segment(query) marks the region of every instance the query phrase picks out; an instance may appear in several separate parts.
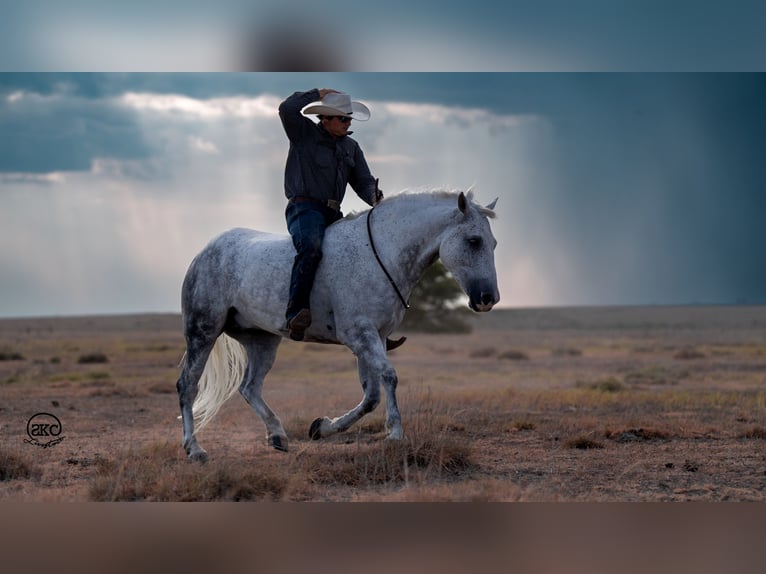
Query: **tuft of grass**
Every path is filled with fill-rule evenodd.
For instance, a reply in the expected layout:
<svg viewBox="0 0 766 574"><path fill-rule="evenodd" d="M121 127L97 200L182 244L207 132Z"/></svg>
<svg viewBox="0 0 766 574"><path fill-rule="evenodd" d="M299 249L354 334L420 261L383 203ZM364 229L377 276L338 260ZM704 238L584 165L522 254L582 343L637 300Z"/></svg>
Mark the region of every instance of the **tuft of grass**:
<svg viewBox="0 0 766 574"><path fill-rule="evenodd" d="M609 393L620 392L626 389L624 384L614 377L607 377L591 383L590 388L597 391Z"/></svg>
<svg viewBox="0 0 766 574"><path fill-rule="evenodd" d="M681 349L674 354L674 359L687 360L705 358L706 356L704 353L693 347L686 347Z"/></svg>
<svg viewBox="0 0 766 574"><path fill-rule="evenodd" d="M494 347L481 347L471 351L469 354L469 358L487 358L491 357L495 355L497 351Z"/></svg>
<svg viewBox="0 0 766 574"><path fill-rule="evenodd" d="M738 435L738 438L753 439L766 439L766 430L762 427L756 426Z"/></svg>
<svg viewBox="0 0 766 574"><path fill-rule="evenodd" d="M108 357L104 353L98 352L82 354L78 359L78 364L100 364L109 362Z"/></svg>
<svg viewBox="0 0 766 574"><path fill-rule="evenodd" d="M530 421L524 420L518 420L514 421L508 426L507 431L510 432L529 431L534 430L538 427L536 424Z"/></svg>
<svg viewBox="0 0 766 574"><path fill-rule="evenodd" d="M89 487L89 498L94 501L224 501L279 500L290 479L290 473L268 468L260 470L253 467L252 462L240 460L228 461L212 461L204 465L192 464L187 461L177 444L161 443L126 452L123 463L112 461L99 461L96 477Z"/></svg>
<svg viewBox="0 0 766 574"><path fill-rule="evenodd" d="M177 391L175 385L172 383L156 383L147 387L148 392L156 394L175 394Z"/></svg>
<svg viewBox="0 0 766 574"><path fill-rule="evenodd" d="M96 466L96 474L89 487L89 499L95 501L211 501L278 500L300 498L302 492L312 492L318 487L359 487L418 484L431 480L461 475L475 466L470 457L470 448L450 437L450 433L429 428L416 428L402 441L384 441L345 443L312 442L292 455L254 465L252 460L238 458L214 459L203 465L189 463L178 445L165 443L127 451L120 460L98 460Z"/></svg>
<svg viewBox="0 0 766 574"><path fill-rule="evenodd" d="M93 397L111 397L134 398L144 395L146 393L139 389L122 386L118 387L113 383L109 381L103 383L95 382L88 385L95 389L89 392L88 396Z"/></svg>
<svg viewBox="0 0 766 574"><path fill-rule="evenodd" d="M356 428L358 433L364 433L370 435L374 435L385 431L385 423L383 418L372 416L366 419L365 419L358 424Z"/></svg>
<svg viewBox="0 0 766 574"><path fill-rule="evenodd" d="M79 381L83 379L83 375L81 373L67 372L61 373L55 373L46 377L49 382L75 382Z"/></svg>
<svg viewBox="0 0 766 574"><path fill-rule="evenodd" d="M175 346L168 344L161 344L151 344L143 346L133 346L126 349L127 352L135 353L142 352L164 352L173 350L173 351L177 350Z"/></svg>
<svg viewBox="0 0 766 574"><path fill-rule="evenodd" d="M457 441L448 439L446 433L442 433L437 437L410 439L396 442L380 441L365 445L358 442L354 448L335 452L329 455L324 450L313 452L304 452L298 458L298 465L310 483L325 485L339 485L359 487L408 483L412 481L420 482L426 478L433 479L459 475L475 466L470 458L470 449Z"/></svg>
<svg viewBox="0 0 766 574"><path fill-rule="evenodd" d="M0 361L24 361L25 357L18 352L7 349L0 349Z"/></svg>
<svg viewBox="0 0 766 574"><path fill-rule="evenodd" d="M583 355L582 350L572 347L558 347L551 350L551 355L554 357L579 357Z"/></svg>
<svg viewBox="0 0 766 574"><path fill-rule="evenodd" d="M404 484L422 483L427 480L451 479L471 472L476 466L471 456L471 448L460 435L466 428L450 411L440 399L434 399L429 390L413 401L419 407L414 412L406 413L405 438L399 442L377 439L366 441L361 433L353 444L336 445L330 453L325 443L318 443L299 452L293 472L308 483L322 486L339 485L355 487L386 486L398 486ZM373 419L368 423L362 425L359 430L368 434L384 430L382 420Z"/></svg>
<svg viewBox="0 0 766 574"><path fill-rule="evenodd" d="M669 435L665 432L656 429L646 428L631 428L626 430L614 431L609 431L605 432L606 439L607 438L613 439L620 443L637 442L645 442L659 440L665 440L669 438Z"/></svg>
<svg viewBox="0 0 766 574"><path fill-rule="evenodd" d="M653 386L676 385L683 379L689 376L689 372L683 369L669 368L661 366L652 366L628 372L624 377L625 383L632 385L649 385Z"/></svg>
<svg viewBox="0 0 766 574"><path fill-rule="evenodd" d="M40 473L38 469L29 463L22 457L11 452L4 448L0 448L0 481L5 481L17 479L23 479L36 478Z"/></svg>
<svg viewBox="0 0 766 574"><path fill-rule="evenodd" d="M699 465L696 461L686 460L682 466L683 470L687 471L688 472L697 472L699 469Z"/></svg>
<svg viewBox="0 0 766 574"><path fill-rule="evenodd" d="M458 476L470 471L476 466L471 457L471 449L460 435L460 424L441 400L433 398L429 389L414 401L419 406L415 412L408 413L404 439L399 441L376 440L367 443L358 438L354 444L347 444L328 453L326 447L305 449L296 458L297 470L310 484L362 487L409 484ZM363 424L360 430L367 428L372 433L383 431L383 421L378 425L373 418L368 427Z"/></svg>
<svg viewBox="0 0 766 574"><path fill-rule="evenodd" d="M603 449L605 445L588 437L584 436L580 436L567 440L566 445L568 448L584 450L595 449Z"/></svg>
<svg viewBox="0 0 766 574"><path fill-rule="evenodd" d="M524 352L519 350L512 349L501 353L498 357L499 359L514 360L529 360L529 356Z"/></svg>

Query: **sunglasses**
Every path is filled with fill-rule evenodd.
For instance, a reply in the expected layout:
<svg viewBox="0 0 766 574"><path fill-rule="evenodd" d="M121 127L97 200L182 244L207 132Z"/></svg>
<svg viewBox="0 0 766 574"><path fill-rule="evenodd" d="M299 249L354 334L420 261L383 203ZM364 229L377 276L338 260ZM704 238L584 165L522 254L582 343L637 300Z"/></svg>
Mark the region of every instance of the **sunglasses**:
<svg viewBox="0 0 766 574"><path fill-rule="evenodd" d="M341 123L343 124L348 123L352 120L352 118L344 116L332 116L336 119Z"/></svg>

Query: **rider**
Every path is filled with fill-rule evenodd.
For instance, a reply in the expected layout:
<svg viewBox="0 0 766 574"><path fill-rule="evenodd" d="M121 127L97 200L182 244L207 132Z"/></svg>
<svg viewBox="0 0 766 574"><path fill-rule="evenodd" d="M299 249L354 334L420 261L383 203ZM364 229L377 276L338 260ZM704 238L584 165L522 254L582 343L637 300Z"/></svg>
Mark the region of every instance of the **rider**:
<svg viewBox="0 0 766 574"><path fill-rule="evenodd" d="M369 119L370 111L364 104L351 100L349 95L333 89L324 88L294 93L280 104L279 114L290 143L285 172L285 194L289 201L285 213L288 229L297 253L293 264L286 318L290 337L300 342L311 323L310 294L317 268L322 257L322 243L326 227L343 217L340 209L347 183L369 205L375 205L382 197L358 143L350 137L349 127L352 119L363 121ZM315 122L301 114L318 115L319 123Z"/></svg>

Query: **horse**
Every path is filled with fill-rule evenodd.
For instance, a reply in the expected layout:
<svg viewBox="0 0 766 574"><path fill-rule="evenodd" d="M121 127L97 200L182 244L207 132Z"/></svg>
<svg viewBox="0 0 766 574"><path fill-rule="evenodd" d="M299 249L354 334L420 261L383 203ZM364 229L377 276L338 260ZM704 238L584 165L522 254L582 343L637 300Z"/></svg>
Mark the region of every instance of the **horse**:
<svg viewBox="0 0 766 574"><path fill-rule="evenodd" d="M323 244L323 253L310 296L313 322L304 334L304 341L346 345L356 357L363 397L359 404L341 416L316 418L309 428L309 438L320 439L346 430L380 404L382 387L386 402L386 440L403 440L404 432L396 398L397 374L387 356L386 341L404 318L408 296L427 268L439 258L467 296L469 308L477 312L489 312L499 300L494 254L497 243L489 227L497 199L485 207L473 201L473 191L438 191L394 194L370 209L348 215L327 228ZM189 265L181 290L182 318L186 348L177 385L183 431L183 447L191 460L205 462L208 454L198 445L197 434L214 416L223 403L238 391L265 424L267 444L276 450L288 451L288 438L280 419L262 398L263 383L276 358L279 345L288 335L284 315L287 303L294 248L290 237L236 227L211 240Z"/></svg>

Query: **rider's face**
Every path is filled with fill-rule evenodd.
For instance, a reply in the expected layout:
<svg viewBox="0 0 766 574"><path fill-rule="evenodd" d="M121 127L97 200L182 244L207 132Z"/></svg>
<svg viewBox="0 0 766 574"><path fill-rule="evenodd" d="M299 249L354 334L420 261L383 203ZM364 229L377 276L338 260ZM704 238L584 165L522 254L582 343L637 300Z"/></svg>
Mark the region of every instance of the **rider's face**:
<svg viewBox="0 0 766 574"><path fill-rule="evenodd" d="M326 130L333 136L338 137L346 135L349 129L351 121L351 118L336 116L324 117L323 124Z"/></svg>

